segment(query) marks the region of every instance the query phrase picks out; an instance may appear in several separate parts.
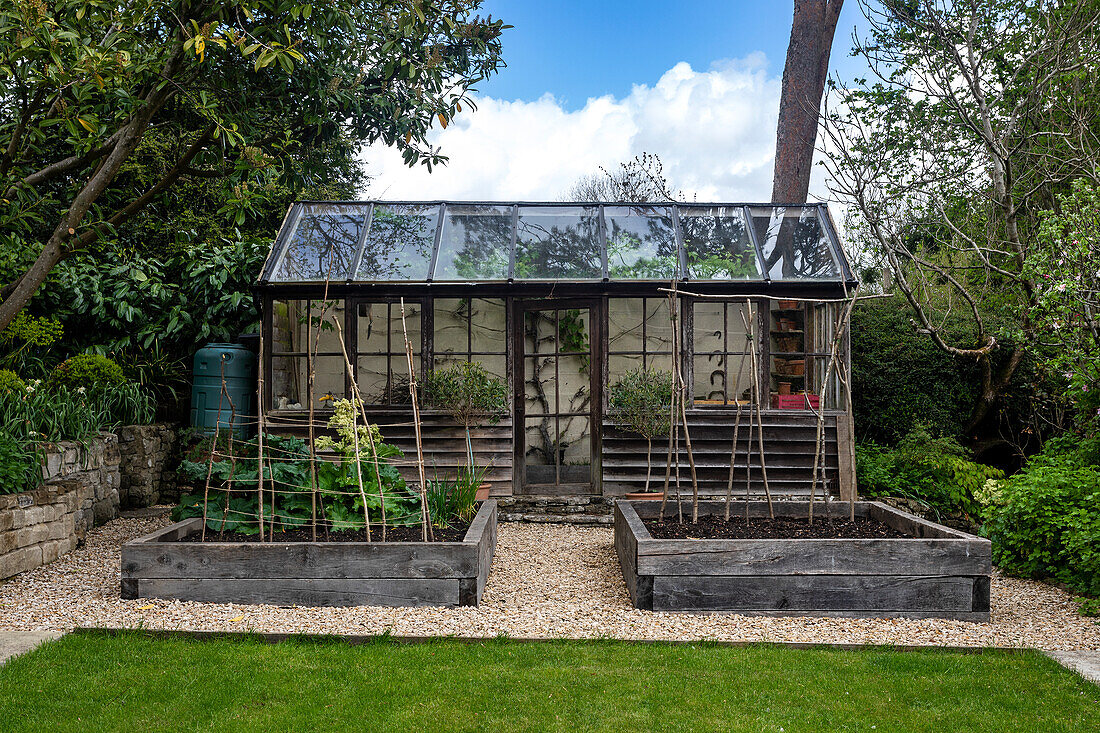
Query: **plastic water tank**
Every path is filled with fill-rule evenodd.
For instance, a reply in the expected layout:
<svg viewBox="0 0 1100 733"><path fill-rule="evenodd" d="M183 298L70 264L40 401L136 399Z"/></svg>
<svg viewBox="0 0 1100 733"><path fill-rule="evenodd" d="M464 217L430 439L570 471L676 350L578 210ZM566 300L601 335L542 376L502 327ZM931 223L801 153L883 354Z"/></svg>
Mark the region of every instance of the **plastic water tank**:
<svg viewBox="0 0 1100 733"><path fill-rule="evenodd" d="M253 434L256 417L256 392L257 386L255 378L256 356L243 345L228 343L209 343L199 350L194 357L191 409L191 425L205 435L214 435L216 425L220 433L232 429L239 437L249 437Z"/></svg>

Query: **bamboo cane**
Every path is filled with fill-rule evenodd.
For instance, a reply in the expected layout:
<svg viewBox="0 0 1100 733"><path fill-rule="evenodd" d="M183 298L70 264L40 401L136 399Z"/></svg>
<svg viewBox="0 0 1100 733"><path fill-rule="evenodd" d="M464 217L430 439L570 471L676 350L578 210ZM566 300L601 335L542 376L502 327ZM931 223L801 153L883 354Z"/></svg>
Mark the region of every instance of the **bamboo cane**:
<svg viewBox="0 0 1100 733"><path fill-rule="evenodd" d="M740 376L744 366L745 356L743 352L738 366L733 393L736 407L736 414L731 449L731 463L727 489L724 517L725 521L729 522L737 455L739 431L742 414L742 408L739 397L740 391L739 386ZM746 498L746 512L747 510L747 500Z"/></svg>
<svg viewBox="0 0 1100 733"><path fill-rule="evenodd" d="M677 300L677 310L673 316L674 330L673 335L674 377L679 395L680 414L682 421L685 445L688 457L692 487L692 524L698 523L699 497L697 469L693 452L689 427L686 410L687 384L683 377L681 360L682 336L678 327L679 323L679 304ZM677 479L678 477L679 455L677 449ZM677 492L679 497L679 487L677 482Z"/></svg>
<svg viewBox="0 0 1100 733"><path fill-rule="evenodd" d="M676 432L676 401L677 389L672 389L670 397L669 433L667 443L666 469L659 517L663 522L667 503L672 469L674 444L674 436ZM676 332L675 325L675 318L671 315L674 307L673 302L674 296L670 293L667 297L672 329L673 351L675 351ZM675 355L673 361L675 366Z"/></svg>
<svg viewBox="0 0 1100 733"><path fill-rule="evenodd" d="M215 429L208 464L208 470L205 483L203 505L203 522L200 537L201 542L205 540L208 516L209 490L212 476L213 464L217 449L220 426L222 407L221 395L226 391L224 372L224 360L220 360L220 367L221 389L216 417Z"/></svg>
<svg viewBox="0 0 1100 733"><path fill-rule="evenodd" d="M400 303L402 324L409 375L409 388L413 409L417 457L417 465L420 482L421 510L422 518L422 533L424 541L428 541L429 533L435 534L431 530L426 497L427 490L422 441L421 423L417 393L417 383L413 359L411 342L409 340L407 331L404 300L402 296Z"/></svg>
<svg viewBox="0 0 1100 733"><path fill-rule="evenodd" d="M346 370L351 384L353 396L356 402L357 409L365 424L369 428L371 424L365 411L365 403L355 378L354 371L347 352L342 329L338 319L334 315L332 320L335 325L340 341ZM380 522L382 537L382 542L386 541L387 526L386 521L384 489L382 483L377 449L373 437L373 430L367 429L368 446L372 456L379 493L381 517Z"/></svg>
<svg viewBox="0 0 1100 733"><path fill-rule="evenodd" d="M261 327L258 349L258 357L259 371L257 383L258 387L257 412L257 466L258 472L257 483L258 517L261 543L265 542L264 531L264 506L263 481L264 467L263 463L264 413L263 405L264 387L264 347L263 330Z"/></svg>
<svg viewBox="0 0 1100 733"><path fill-rule="evenodd" d="M371 531L366 493L363 484L361 464L361 454L357 428L360 411L364 412L364 421L366 425L368 434L372 433L363 408L360 394L354 376L354 372L347 351L342 329L338 319L334 314L331 319L336 329L347 374L352 390L352 401L353 423L352 428L357 480L360 497L363 504L363 510L367 542L371 542ZM381 485L380 475L378 484Z"/></svg>
<svg viewBox="0 0 1100 733"><path fill-rule="evenodd" d="M769 511L769 518L774 519L774 509L767 474L763 440L762 409L762 393L759 376L759 364L755 333L743 310L741 315L750 344L750 364L752 369L753 385L753 405L756 413L758 450L761 475Z"/></svg>
<svg viewBox="0 0 1100 733"><path fill-rule="evenodd" d="M237 421L235 405L227 389L224 376L224 357L222 361L222 392L230 406L230 426L228 446L228 453L230 460L230 473L228 479L225 508L219 532L224 532L230 511L230 501L232 494L235 477L236 465L236 460L234 438Z"/></svg>
<svg viewBox="0 0 1100 733"><path fill-rule="evenodd" d="M808 515L808 521L812 526L814 515L814 506L816 495L816 489L820 470L823 479L824 469L823 455L824 451L824 422L825 402L832 375L836 367L839 351L839 344L845 329L844 325L848 320L855 303L854 297L838 315L838 321L834 323L834 332L820 397L821 402L816 410L807 396L807 405L814 413L817 418L817 428L815 436L815 450ZM828 504L827 490L825 500ZM826 511L828 517L828 505Z"/></svg>

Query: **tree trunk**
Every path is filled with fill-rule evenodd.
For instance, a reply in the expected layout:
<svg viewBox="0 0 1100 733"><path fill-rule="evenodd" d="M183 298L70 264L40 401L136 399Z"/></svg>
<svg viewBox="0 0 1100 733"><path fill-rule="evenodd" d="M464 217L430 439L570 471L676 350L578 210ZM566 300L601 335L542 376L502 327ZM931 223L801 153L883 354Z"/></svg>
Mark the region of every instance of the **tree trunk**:
<svg viewBox="0 0 1100 733"><path fill-rule="evenodd" d="M992 355L986 354L980 358L980 367L982 371L981 392L973 408L970 419L964 429L966 435L976 441L978 429L1002 399L1010 384L1025 354L1023 346L1017 343L1006 361L999 369L995 375L993 374Z"/></svg>
<svg viewBox="0 0 1100 733"><path fill-rule="evenodd" d="M827 74L832 42L843 0L794 0L794 12L790 39L783 76L778 123L772 199L773 203L804 203L807 199L819 119L819 112Z"/></svg>
<svg viewBox="0 0 1100 733"><path fill-rule="evenodd" d="M143 104L116 134L117 140L104 159L91 175L74 198L65 214L28 270L13 285L0 302L0 329L4 329L25 306L66 252L67 245L83 222L85 215L109 185L123 164L137 146L154 115L175 92L175 86L166 84L149 92ZM167 80L174 77L182 56L182 43L177 42L161 73Z"/></svg>

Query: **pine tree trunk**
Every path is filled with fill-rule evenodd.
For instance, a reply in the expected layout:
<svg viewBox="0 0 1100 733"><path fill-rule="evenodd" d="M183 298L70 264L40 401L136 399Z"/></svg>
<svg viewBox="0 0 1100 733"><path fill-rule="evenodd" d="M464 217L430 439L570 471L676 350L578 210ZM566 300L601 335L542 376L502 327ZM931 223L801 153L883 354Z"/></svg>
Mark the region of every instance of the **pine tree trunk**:
<svg viewBox="0 0 1100 733"><path fill-rule="evenodd" d="M804 203L807 197L816 141L820 107L827 75L832 42L843 0L795 0L792 28L783 76L778 123L772 199L773 203Z"/></svg>

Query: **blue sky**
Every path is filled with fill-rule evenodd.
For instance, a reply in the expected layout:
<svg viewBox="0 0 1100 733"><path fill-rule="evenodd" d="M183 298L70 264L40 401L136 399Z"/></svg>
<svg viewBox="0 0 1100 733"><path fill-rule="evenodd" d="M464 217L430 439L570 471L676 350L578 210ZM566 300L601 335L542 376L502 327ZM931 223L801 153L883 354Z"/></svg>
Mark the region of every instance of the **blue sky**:
<svg viewBox="0 0 1100 733"><path fill-rule="evenodd" d="M504 32L503 52L507 67L478 87L477 110L466 110L446 130L436 129L429 138L451 161L433 172L405 168L395 150L371 147L362 152L373 179L366 193L373 198L559 200L577 178L611 168L643 152L659 154L672 186L701 201L763 201L769 198L779 92L794 1L765 2L696 0L680 3L639 0L574 1L486 0L481 11L516 27ZM849 0L843 9L834 44L831 68L847 79L862 70L858 60L848 57L853 29L862 18L856 0ZM811 184L811 195L827 196L820 173Z"/></svg>
<svg viewBox="0 0 1100 733"><path fill-rule="evenodd" d="M781 77L789 36L793 10L793 0L761 1L742 0L673 2L608 0L534 2L511 0L489 0L483 4L484 12L515 26L504 34L504 55L509 68L480 86L480 92L497 98L535 100L549 91L568 109L578 109L589 97L626 95L636 83L652 83L678 62L687 61L693 68L705 69L718 60L743 58L754 52L764 52L770 72ZM848 0L838 24L832 66L843 73L858 67L857 61L848 57L852 28L862 19L856 0Z"/></svg>

